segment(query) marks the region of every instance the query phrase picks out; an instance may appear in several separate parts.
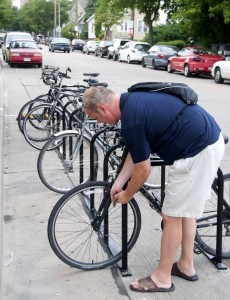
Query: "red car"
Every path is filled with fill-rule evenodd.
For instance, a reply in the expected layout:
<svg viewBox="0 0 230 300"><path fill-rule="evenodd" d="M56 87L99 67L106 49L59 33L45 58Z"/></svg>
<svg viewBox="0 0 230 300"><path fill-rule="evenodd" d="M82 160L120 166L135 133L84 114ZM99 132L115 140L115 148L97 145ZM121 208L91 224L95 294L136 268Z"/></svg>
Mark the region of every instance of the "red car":
<svg viewBox="0 0 230 300"><path fill-rule="evenodd" d="M43 61L41 48L38 47L37 43L33 40L27 40L17 39L19 40L14 40L10 43L9 48L9 59L8 64L9 62L10 67L14 67L14 65L19 64L23 64L38 65L39 68L43 67L42 66L42 61Z"/></svg>
<svg viewBox="0 0 230 300"><path fill-rule="evenodd" d="M215 62L219 61L224 60L224 57L220 55L215 54L215 53L208 49L199 47L187 47L178 52L176 56L173 56L168 59L167 68L167 72L171 73L175 71L183 72L186 77L192 76L190 75L194 73L197 77L201 74L211 74L212 67Z"/></svg>

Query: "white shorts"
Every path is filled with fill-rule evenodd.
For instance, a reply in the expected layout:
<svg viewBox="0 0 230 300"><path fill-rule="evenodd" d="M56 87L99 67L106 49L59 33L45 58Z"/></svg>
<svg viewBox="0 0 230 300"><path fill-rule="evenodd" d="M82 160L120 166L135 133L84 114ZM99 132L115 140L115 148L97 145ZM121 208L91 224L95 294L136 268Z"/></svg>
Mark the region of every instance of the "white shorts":
<svg viewBox="0 0 230 300"><path fill-rule="evenodd" d="M225 148L223 137L221 133L217 142L207 147L195 156L190 158L182 159L175 161L173 165L168 167L168 175L165 198L163 204L162 213L167 216L180 217L197 218L201 217L204 209L205 201L209 199L211 194L211 186L215 177L216 177L217 171L224 154Z"/></svg>

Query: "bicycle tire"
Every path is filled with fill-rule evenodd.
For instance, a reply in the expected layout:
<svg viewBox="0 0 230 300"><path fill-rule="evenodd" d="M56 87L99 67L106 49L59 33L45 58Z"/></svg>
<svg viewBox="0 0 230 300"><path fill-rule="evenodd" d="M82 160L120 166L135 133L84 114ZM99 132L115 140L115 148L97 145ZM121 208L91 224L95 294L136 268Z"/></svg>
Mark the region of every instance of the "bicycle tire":
<svg viewBox="0 0 230 300"><path fill-rule="evenodd" d="M47 97L48 99L47 95L41 95L43 96L39 96L34 99L29 101L22 106L18 114L17 120L18 122L18 126L21 132L23 133L23 123L24 119L29 111L36 105L36 106L44 103L48 102Z"/></svg>
<svg viewBox="0 0 230 300"><path fill-rule="evenodd" d="M84 136L75 131L64 131L52 137L43 147L39 154L37 162L37 168L39 176L43 184L49 189L58 193L65 193L81 183L87 182L90 178L90 139ZM96 176L98 168L98 153L95 146L93 150L94 164L93 168L94 172L94 176ZM83 146L81 156L80 153L80 146L81 137Z"/></svg>
<svg viewBox="0 0 230 300"><path fill-rule="evenodd" d="M109 187L109 183L104 181L92 182L80 185L64 195L60 199L55 205L52 210L48 222L48 236L49 242L54 252L63 262L72 267L87 270L96 270L104 268L117 262L122 259L122 236L121 229L122 225L121 218L121 211L122 205L117 204L115 208L111 204L109 209L108 223L105 219L102 223L98 232L94 231L92 227L93 216L97 213L98 206L105 190ZM128 243L127 250L130 251L137 241L141 227L141 217L140 210L135 200L136 199L132 199L127 206L128 210ZM94 203L94 209L89 207L89 195L93 195L96 197ZM103 230L107 229L108 224L108 231L106 235L103 234Z"/></svg>
<svg viewBox="0 0 230 300"><path fill-rule="evenodd" d="M212 188L212 195L205 205L204 213L202 218L197 219L197 230L195 240L197 242L199 250L207 253L212 256L216 256L216 245L217 213L217 194ZM226 259L230 258L230 174L225 174L223 180L224 178L224 205L223 210L222 231L222 258Z"/></svg>
<svg viewBox="0 0 230 300"><path fill-rule="evenodd" d="M35 107L28 112L24 120L23 125L23 130L24 136L26 140L30 145L36 149L41 150L45 143L58 131L62 130L63 114L62 110L58 107L51 104L43 104ZM68 123L66 115L65 122Z"/></svg>

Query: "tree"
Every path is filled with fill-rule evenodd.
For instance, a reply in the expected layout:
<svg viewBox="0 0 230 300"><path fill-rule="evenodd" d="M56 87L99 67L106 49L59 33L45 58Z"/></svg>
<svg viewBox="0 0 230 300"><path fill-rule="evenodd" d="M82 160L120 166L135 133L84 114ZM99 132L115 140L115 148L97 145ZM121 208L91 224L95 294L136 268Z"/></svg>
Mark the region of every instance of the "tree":
<svg viewBox="0 0 230 300"><path fill-rule="evenodd" d="M46 2L45 0L30 0L19 10L19 18L21 29L27 31L32 32L36 34L40 33L44 35L53 31L54 25L54 5L53 1ZM60 14L61 24L68 20L68 14L67 12L70 6L70 2L67 0L60 0ZM57 6L57 12L58 10L58 4Z"/></svg>
<svg viewBox="0 0 230 300"><path fill-rule="evenodd" d="M230 19L229 0L202 0L204 1L196 0L175 0L170 2L172 19L180 23L183 30L187 37L192 36L194 37L195 41L207 46L210 46L211 43L226 43L230 41Z"/></svg>
<svg viewBox="0 0 230 300"><path fill-rule="evenodd" d="M115 24L119 24L121 19L124 15L124 8L122 11L117 5L117 0L97 0L95 10L95 19L96 25L102 25L105 29L105 35L104 37L105 39L110 37L110 28Z"/></svg>
<svg viewBox="0 0 230 300"><path fill-rule="evenodd" d="M76 37L75 28L74 30L74 25L72 24L68 24L68 25L64 27L61 31L62 38L63 37L64 37L68 39L72 40Z"/></svg>
<svg viewBox="0 0 230 300"><path fill-rule="evenodd" d="M17 8L13 7L12 5L12 1L10 0L0 0L0 28L6 30L17 30L19 29L18 20L18 13Z"/></svg>

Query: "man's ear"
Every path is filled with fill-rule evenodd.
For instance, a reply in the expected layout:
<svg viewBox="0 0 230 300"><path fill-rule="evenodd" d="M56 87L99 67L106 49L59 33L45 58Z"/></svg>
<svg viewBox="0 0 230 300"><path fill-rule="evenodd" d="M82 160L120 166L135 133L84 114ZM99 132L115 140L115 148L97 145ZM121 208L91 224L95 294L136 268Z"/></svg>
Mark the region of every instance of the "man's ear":
<svg viewBox="0 0 230 300"><path fill-rule="evenodd" d="M97 110L100 112L105 112L106 110L104 105L102 104L98 104L97 106Z"/></svg>

